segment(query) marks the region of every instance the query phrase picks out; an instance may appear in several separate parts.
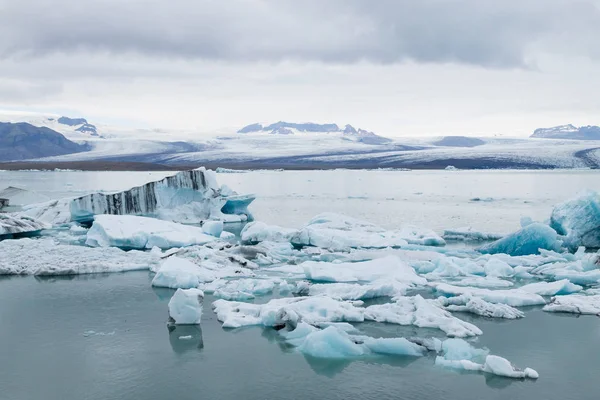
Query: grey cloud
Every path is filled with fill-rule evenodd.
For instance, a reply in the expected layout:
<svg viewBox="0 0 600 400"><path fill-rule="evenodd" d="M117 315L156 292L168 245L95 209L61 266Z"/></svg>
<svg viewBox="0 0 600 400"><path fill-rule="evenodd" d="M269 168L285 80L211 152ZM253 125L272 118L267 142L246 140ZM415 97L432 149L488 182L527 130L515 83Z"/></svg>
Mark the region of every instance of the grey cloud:
<svg viewBox="0 0 600 400"><path fill-rule="evenodd" d="M576 50L578 55L597 56L600 52L596 38L600 35L600 14L595 2L574 0L313 0L173 0L169 1L157 0L85 0L0 0L0 56L3 60L37 58L50 55L81 54L142 55L146 57L170 59L174 58L234 62L276 62L288 60L346 63L365 61L376 63L393 63L408 60L435 63L451 62L496 67L521 67L527 65L534 51L562 53Z"/></svg>

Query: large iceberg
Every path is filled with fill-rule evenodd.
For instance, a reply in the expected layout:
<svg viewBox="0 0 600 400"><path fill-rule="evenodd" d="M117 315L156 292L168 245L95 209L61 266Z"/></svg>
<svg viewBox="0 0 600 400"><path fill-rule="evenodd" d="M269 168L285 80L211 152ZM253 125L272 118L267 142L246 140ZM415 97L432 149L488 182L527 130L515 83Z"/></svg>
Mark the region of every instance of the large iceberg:
<svg viewBox="0 0 600 400"><path fill-rule="evenodd" d="M35 219L29 216L5 213L0 213L0 237L7 236L11 236L16 234L33 233L41 231L41 230L50 228L50 225Z"/></svg>
<svg viewBox="0 0 600 400"><path fill-rule="evenodd" d="M546 225L539 223L532 223L517 231L504 237L504 238L478 248L481 253L487 253L492 254L501 253L508 254L512 256L518 256L534 254L539 254L540 249L560 251L562 243L555 230Z"/></svg>
<svg viewBox="0 0 600 400"><path fill-rule="evenodd" d="M173 323L177 325L200 324L202 315L204 294L201 290L193 288L188 289L177 289L168 304L169 316Z"/></svg>
<svg viewBox="0 0 600 400"><path fill-rule="evenodd" d="M571 250L576 250L578 246L583 246L593 248L600 248L600 193L589 191L581 194L577 197L555 206L552 212L550 222L551 227L556 230L559 234L566 236L565 243Z"/></svg>
<svg viewBox="0 0 600 400"><path fill-rule="evenodd" d="M429 299L425 299L419 295L412 297L396 297L394 303L381 304L369 306L365 310L364 319L369 320L404 325L411 325L423 328L435 328L444 331L448 336L459 337L467 337L481 335L482 331L474 325L459 319L453 316L447 311L443 309L439 302Z"/></svg>
<svg viewBox="0 0 600 400"><path fill-rule="evenodd" d="M314 246L337 251L343 251L355 248L371 248L402 247L408 244L429 245L444 245L445 241L441 237L431 230L407 226L395 231L386 230L374 224L336 213L322 213L313 218L309 223L292 236L291 243L297 246Z"/></svg>
<svg viewBox="0 0 600 400"><path fill-rule="evenodd" d="M65 275L120 272L135 270L147 270L157 266L159 259L154 253L135 251L126 252L117 248L93 248L81 246L59 244L53 239L49 238L33 239L26 238L17 240L5 240L0 242L0 275Z"/></svg>
<svg viewBox="0 0 600 400"><path fill-rule="evenodd" d="M155 246L163 249L204 244L217 240L214 236L206 234L202 228L151 218L129 215L96 215L92 226L87 233L86 244L93 247L104 247L113 246L132 249L150 249Z"/></svg>

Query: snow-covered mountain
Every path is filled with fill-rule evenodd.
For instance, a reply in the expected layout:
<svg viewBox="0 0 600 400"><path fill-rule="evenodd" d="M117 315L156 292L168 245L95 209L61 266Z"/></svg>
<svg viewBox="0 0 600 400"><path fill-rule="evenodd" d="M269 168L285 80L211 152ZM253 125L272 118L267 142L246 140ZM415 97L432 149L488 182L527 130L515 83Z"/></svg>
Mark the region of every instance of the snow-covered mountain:
<svg viewBox="0 0 600 400"><path fill-rule="evenodd" d="M549 128L540 128L535 130L531 137L536 138L563 139L586 140L600 140L600 127L590 125L586 126L576 127L571 124L566 125L562 125Z"/></svg>
<svg viewBox="0 0 600 400"><path fill-rule="evenodd" d="M84 118L72 118L55 114L50 114L23 112L17 112L0 110L0 122L20 123L24 122L37 127L45 127L62 134L70 140L79 140L95 138L101 138L101 135L95 125L91 124Z"/></svg>
<svg viewBox="0 0 600 400"><path fill-rule="evenodd" d="M308 123L293 123L281 121L263 127L261 123L256 123L248 125L239 130L238 133L243 134L261 134L282 135L301 135L305 136L309 134L326 135L337 135L344 139L371 145L378 144L384 144L392 142L392 140L375 134L375 133L362 129L357 129L348 124L342 129L337 124L331 123L326 124Z"/></svg>

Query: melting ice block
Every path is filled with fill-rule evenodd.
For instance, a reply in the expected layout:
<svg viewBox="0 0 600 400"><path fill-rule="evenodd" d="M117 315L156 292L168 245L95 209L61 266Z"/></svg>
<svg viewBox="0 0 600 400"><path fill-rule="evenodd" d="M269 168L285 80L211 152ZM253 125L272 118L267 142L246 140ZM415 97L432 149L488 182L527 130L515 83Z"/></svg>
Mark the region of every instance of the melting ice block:
<svg viewBox="0 0 600 400"><path fill-rule="evenodd" d="M264 241L279 242L289 242L292 237L298 230L272 225L268 225L263 222L256 221L247 224L241 232L241 239L244 244L256 244Z"/></svg>
<svg viewBox="0 0 600 400"><path fill-rule="evenodd" d="M439 299L441 303L447 305L445 310L456 312L466 312L490 318L494 318L515 319L524 317L524 313L517 309L505 304L497 304L488 302L480 298L467 296L458 296L456 297Z"/></svg>
<svg viewBox="0 0 600 400"><path fill-rule="evenodd" d="M313 218L308 224L292 236L291 243L297 246L314 246L339 251L348 250L352 248L371 248L402 247L408 244L429 245L444 245L445 241L433 231L412 226L405 226L398 230L386 230L374 224L336 213L322 213Z"/></svg>
<svg viewBox="0 0 600 400"><path fill-rule="evenodd" d="M21 275L67 275L118 272L137 270L147 270L158 264L159 260L157 256L148 252L132 251L126 252L117 248L92 248L83 246L59 244L53 239L47 238L35 239L23 238L25 239L0 241L0 275L12 274Z"/></svg>
<svg viewBox="0 0 600 400"><path fill-rule="evenodd" d="M35 219L29 216L5 213L0 213L0 237L7 235L38 232L44 229L49 229L50 225Z"/></svg>
<svg viewBox="0 0 600 400"><path fill-rule="evenodd" d="M459 287L444 283L439 283L434 285L436 291L448 297L465 295L472 297L477 297L494 304L506 304L515 307L538 305L545 305L546 303L542 296L537 294L518 289L496 290L492 290L480 288L464 287Z"/></svg>
<svg viewBox="0 0 600 400"><path fill-rule="evenodd" d="M508 254L512 256L518 256L534 254L539 254L540 249L560 251L562 243L555 230L546 225L539 223L533 223L497 241L477 248L482 253L487 253L492 254L501 253Z"/></svg>
<svg viewBox="0 0 600 400"><path fill-rule="evenodd" d="M200 324L202 314L204 293L198 289L193 288L185 290L178 288L168 303L169 316L176 325L187 325Z"/></svg>
<svg viewBox="0 0 600 400"><path fill-rule="evenodd" d="M600 248L600 194L597 192L589 191L581 194L577 197L555 206L551 215L550 225L560 234L566 236L565 243L572 251L576 250L578 246L583 246L593 248Z"/></svg>
<svg viewBox="0 0 600 400"><path fill-rule="evenodd" d="M565 295L575 293L581 291L584 287L571 283L568 279L563 279L558 281L552 282L539 282L526 285L519 288L520 290L544 296L548 296Z"/></svg>
<svg viewBox="0 0 600 400"><path fill-rule="evenodd" d="M198 287L200 283L213 281L218 278L215 273L188 260L176 256L172 256L163 261L152 281L152 286L174 288L181 288L185 289Z"/></svg>
<svg viewBox="0 0 600 400"><path fill-rule="evenodd" d="M600 295L589 295L591 296L578 295L572 294L574 295L558 296L553 298L551 303L547 305L543 308L544 311L553 312L560 312L580 314L585 314L600 315Z"/></svg>
<svg viewBox="0 0 600 400"><path fill-rule="evenodd" d="M119 247L133 249L150 249L155 246L162 249L205 244L217 240L214 236L208 235L200 228L152 218L129 215L98 215L94 217L94 222L87 234L86 244L93 247Z"/></svg>
<svg viewBox="0 0 600 400"><path fill-rule="evenodd" d="M122 215L137 215L148 216L177 222L196 223L210 219L220 219L229 222L244 221L252 218L247 206L255 199L252 195L240 196L225 187L221 187L217 184L216 174L212 171L201 168L194 170L181 172L169 177L121 192L110 194L96 193L73 199L70 203L70 212L72 220L81 222L90 221L97 215L101 214Z"/></svg>

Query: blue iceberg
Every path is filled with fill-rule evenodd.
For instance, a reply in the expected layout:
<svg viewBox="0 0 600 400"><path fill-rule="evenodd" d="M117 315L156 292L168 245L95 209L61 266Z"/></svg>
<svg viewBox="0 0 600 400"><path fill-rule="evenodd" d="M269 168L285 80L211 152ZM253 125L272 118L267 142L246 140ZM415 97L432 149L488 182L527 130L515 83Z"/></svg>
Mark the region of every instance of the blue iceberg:
<svg viewBox="0 0 600 400"><path fill-rule="evenodd" d="M531 223L523 228L501 239L478 248L477 250L482 253L492 254L503 253L513 256L519 256L535 254L539 254L540 249L560 251L562 246L562 241L556 231L548 226L540 223Z"/></svg>
<svg viewBox="0 0 600 400"><path fill-rule="evenodd" d="M565 244L570 250L574 251L580 246L584 246L590 248L600 248L600 193L589 191L581 194L577 197L555 206L552 212L550 222L550 226L560 234L565 236Z"/></svg>

